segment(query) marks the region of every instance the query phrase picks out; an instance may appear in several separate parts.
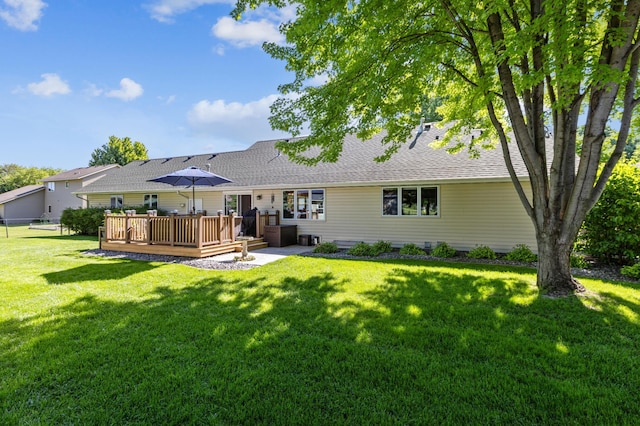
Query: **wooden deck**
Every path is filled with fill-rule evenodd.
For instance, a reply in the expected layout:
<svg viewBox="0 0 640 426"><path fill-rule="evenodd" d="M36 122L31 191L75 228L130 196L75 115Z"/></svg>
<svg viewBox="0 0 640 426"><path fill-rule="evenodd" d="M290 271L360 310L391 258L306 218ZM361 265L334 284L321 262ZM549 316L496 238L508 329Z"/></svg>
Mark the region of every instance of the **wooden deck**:
<svg viewBox="0 0 640 426"><path fill-rule="evenodd" d="M256 214L256 237L240 237L243 217L234 214L213 216L193 215L181 215L157 216L152 210L146 215L137 215L132 210L123 215L115 215L107 211L104 225L100 231L100 248L104 250L201 258L225 253L242 251L244 240L249 251L268 246L261 237L265 226L278 222L279 214Z"/></svg>

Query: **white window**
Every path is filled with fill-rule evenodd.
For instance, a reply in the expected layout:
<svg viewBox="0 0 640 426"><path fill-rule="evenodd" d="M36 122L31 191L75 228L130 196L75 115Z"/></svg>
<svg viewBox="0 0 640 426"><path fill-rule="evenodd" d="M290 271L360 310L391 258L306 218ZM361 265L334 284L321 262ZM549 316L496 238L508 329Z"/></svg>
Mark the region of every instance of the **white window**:
<svg viewBox="0 0 640 426"><path fill-rule="evenodd" d="M158 198L157 194L145 194L144 196L143 207L144 205L147 209L154 210L158 208Z"/></svg>
<svg viewBox="0 0 640 426"><path fill-rule="evenodd" d="M115 209L124 207L123 206L123 195L111 195L110 200L110 208Z"/></svg>
<svg viewBox="0 0 640 426"><path fill-rule="evenodd" d="M69 182L67 180L65 183L65 188L69 188L70 186Z"/></svg>
<svg viewBox="0 0 640 426"><path fill-rule="evenodd" d="M382 188L382 212L383 216L431 216L429 217L439 216L439 187L400 187L396 188Z"/></svg>
<svg viewBox="0 0 640 426"><path fill-rule="evenodd" d="M47 186L48 191L53 191L51 192L55 191L55 182L49 182L48 181Z"/></svg>
<svg viewBox="0 0 640 426"><path fill-rule="evenodd" d="M289 190L283 191L283 208L282 219L288 219L315 220L325 220L325 193L324 189L299 189L297 190Z"/></svg>

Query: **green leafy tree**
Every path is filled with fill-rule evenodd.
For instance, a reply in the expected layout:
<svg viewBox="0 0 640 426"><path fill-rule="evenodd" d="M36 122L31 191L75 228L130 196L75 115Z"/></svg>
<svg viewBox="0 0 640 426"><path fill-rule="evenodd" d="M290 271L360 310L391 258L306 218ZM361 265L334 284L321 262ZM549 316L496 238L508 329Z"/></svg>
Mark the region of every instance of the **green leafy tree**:
<svg viewBox="0 0 640 426"><path fill-rule="evenodd" d="M630 137L628 142L624 150L624 158L632 162L640 164L640 139L637 135L633 135L633 137Z"/></svg>
<svg viewBox="0 0 640 426"><path fill-rule="evenodd" d="M116 164L123 166L134 160L144 160L148 159L148 153L146 147L140 141L132 142L128 136L123 139L114 136L109 136L109 142L94 150L92 154L89 166Z"/></svg>
<svg viewBox="0 0 640 426"><path fill-rule="evenodd" d="M600 199L587 216L583 226L583 230L580 240L580 249L600 259L613 263L626 263L633 262L640 254L640 169L636 165L621 161L616 167Z"/></svg>
<svg viewBox="0 0 640 426"><path fill-rule="evenodd" d="M5 164L0 166L0 193L7 192L28 185L40 184L41 179L60 173L63 170L52 168L25 167L14 164Z"/></svg>
<svg viewBox="0 0 640 426"><path fill-rule="evenodd" d="M286 39L285 45L265 44L265 50L296 74L293 82L279 86L283 96L272 105L271 126L298 135L307 125L312 136L278 146L289 157L304 164L336 160L340 154L344 135L351 133L365 139L385 128L387 132L383 142L387 152L378 159L383 161L407 141L420 119L425 93L444 102L438 109L444 120L455 123L450 134L462 134L472 128L486 129L481 138L464 138L472 154L492 140L499 142L505 154L504 158L522 205L534 224L539 255L537 283L542 292L564 294L585 289L570 274L570 256L577 234L590 208L596 203L625 148L633 111L637 104L636 85L640 55L638 31L640 0L587 1L583 0L553 1L549 0L466 2L452 0L428 1L400 0L396 1L362 0L358 2L301 0L292 2L298 16L279 27ZM620 118L615 148L598 174L607 123L614 117ZM238 0L233 15L239 19L244 11L264 3L280 7L290 3L280 0ZM529 174L530 191L517 179L510 156L521 155ZM579 121L585 126L579 165L575 161ZM312 146L322 147L320 155L310 158L303 155ZM327 82L317 87L307 82L322 76ZM553 151L548 153L547 136L551 136ZM460 150L464 142L450 141Z"/></svg>

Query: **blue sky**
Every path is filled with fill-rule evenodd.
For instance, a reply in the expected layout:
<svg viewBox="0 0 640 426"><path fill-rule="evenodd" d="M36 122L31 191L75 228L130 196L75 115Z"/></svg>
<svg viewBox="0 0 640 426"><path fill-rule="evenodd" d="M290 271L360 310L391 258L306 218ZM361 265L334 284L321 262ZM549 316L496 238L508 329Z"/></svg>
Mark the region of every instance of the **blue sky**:
<svg viewBox="0 0 640 426"><path fill-rule="evenodd" d="M269 107L278 94L277 86L292 81L293 75L285 71L283 62L273 59L260 48L264 41L283 42L277 28L280 23L292 18L292 9L279 10L263 8L245 14L240 22L229 18L234 2L217 0L0 0L0 164L70 169L88 165L93 150L108 142L109 136L128 137L145 145L151 158L228 151L244 149L256 141L286 136L271 130L268 123Z"/></svg>

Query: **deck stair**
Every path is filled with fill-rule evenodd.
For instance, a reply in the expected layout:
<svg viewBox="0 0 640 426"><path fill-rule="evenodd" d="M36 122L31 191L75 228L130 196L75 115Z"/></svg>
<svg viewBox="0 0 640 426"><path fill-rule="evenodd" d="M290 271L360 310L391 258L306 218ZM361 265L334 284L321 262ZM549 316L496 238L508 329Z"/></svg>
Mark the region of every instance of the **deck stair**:
<svg viewBox="0 0 640 426"><path fill-rule="evenodd" d="M251 251L266 248L268 247L268 243L264 241L264 238L260 237L261 238L250 237L246 238L248 251ZM242 237L238 237L238 241L242 242Z"/></svg>

